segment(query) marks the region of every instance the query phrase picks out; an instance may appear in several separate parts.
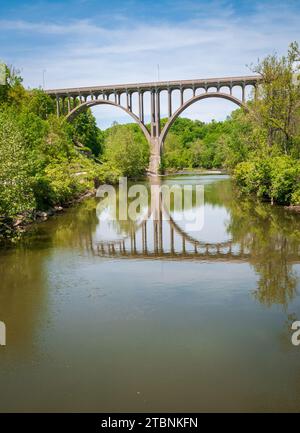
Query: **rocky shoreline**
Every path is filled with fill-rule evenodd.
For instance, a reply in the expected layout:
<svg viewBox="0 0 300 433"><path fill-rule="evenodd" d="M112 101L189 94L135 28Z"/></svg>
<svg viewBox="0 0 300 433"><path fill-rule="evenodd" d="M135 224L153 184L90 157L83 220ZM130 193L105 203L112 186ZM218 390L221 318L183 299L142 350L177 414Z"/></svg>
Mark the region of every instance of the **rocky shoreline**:
<svg viewBox="0 0 300 433"><path fill-rule="evenodd" d="M35 210L30 212L25 212L17 216L14 220L10 220L0 217L0 242L1 238L7 240L17 238L23 233L34 223L38 223L46 221L53 216L61 213L65 210L69 208L77 203L79 203L87 198L95 196L96 190L94 189L84 193L77 197L64 204L63 206L59 205L52 207L47 210L43 211L39 210Z"/></svg>
<svg viewBox="0 0 300 433"><path fill-rule="evenodd" d="M300 205L289 205L291 206L286 206L284 207L285 209L290 211L292 212L299 213L300 215Z"/></svg>
<svg viewBox="0 0 300 433"><path fill-rule="evenodd" d="M219 169L202 169L204 170L198 169L194 169L196 170L190 169L184 169L180 170L166 170L164 174L160 175L161 176L180 175L185 175L183 174L190 175L222 175L227 174L229 173L225 170Z"/></svg>

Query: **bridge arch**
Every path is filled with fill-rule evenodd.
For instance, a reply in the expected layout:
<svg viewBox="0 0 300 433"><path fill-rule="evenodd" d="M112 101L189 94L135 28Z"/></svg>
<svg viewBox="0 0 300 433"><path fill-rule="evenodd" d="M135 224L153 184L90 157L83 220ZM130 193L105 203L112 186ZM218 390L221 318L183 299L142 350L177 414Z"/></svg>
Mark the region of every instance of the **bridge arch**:
<svg viewBox="0 0 300 433"><path fill-rule="evenodd" d="M226 93L216 92L208 92L196 95L187 101L176 110L168 120L161 132L160 137L160 151L162 151L163 145L168 132L170 128L176 119L184 111L191 105L196 102L203 99L210 98L221 98L226 99L234 103L240 107L248 111L246 104L239 99L232 95Z"/></svg>
<svg viewBox="0 0 300 433"><path fill-rule="evenodd" d="M145 125L141 122L138 116L137 116L131 111L125 107L115 102L108 100L97 99L95 100L90 100L83 103L79 105L69 112L66 118L68 122L72 122L73 119L80 113L87 109L97 105L108 105L116 107L121 109L131 116L134 120L140 127L144 134L148 142L150 142L150 134L148 130Z"/></svg>

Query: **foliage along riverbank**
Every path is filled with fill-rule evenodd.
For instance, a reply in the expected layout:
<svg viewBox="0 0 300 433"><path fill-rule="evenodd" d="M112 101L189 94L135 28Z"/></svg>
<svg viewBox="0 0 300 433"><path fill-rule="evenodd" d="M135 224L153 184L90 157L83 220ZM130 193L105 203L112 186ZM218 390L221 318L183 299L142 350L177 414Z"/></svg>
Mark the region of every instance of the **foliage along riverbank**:
<svg viewBox="0 0 300 433"><path fill-rule="evenodd" d="M38 217L38 212L61 206L93 187L93 179L96 175L96 164L93 159L87 158L75 149L73 139L76 132L62 119L58 119L54 113L54 105L52 100L40 90L36 90L29 92L23 88L21 78L12 70L7 70L7 84L0 87L0 150L1 154L0 167L0 236L5 237L10 236L15 233L21 222L25 223Z"/></svg>
<svg viewBox="0 0 300 433"><path fill-rule="evenodd" d="M16 237L27 224L38 219L44 219L84 196L102 182L115 182L119 176L137 177L145 173L149 158L148 145L140 145L140 129L134 125L114 126L106 133L97 128L95 119L90 110L80 114L71 125L63 118L56 118L54 101L40 89L29 91L24 89L21 78L15 70L7 68L6 84L0 86L0 239Z"/></svg>

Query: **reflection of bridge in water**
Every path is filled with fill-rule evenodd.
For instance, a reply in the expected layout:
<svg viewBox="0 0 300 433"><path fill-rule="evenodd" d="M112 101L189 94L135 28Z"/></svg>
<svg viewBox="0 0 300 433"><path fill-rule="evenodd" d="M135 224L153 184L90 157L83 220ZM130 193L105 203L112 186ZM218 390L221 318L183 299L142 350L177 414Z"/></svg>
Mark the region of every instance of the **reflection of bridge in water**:
<svg viewBox="0 0 300 433"><path fill-rule="evenodd" d="M176 209L174 215L170 211L170 204L166 206L160 189L155 186L161 186L161 180L157 178L150 178L151 188L151 206L144 210L142 220L125 224L125 234L120 234L123 223L119 222L119 232L113 239L91 240L91 246L94 254L104 257L111 257L135 259L185 260L212 261L255 262L257 258L257 252L253 251L253 239L246 234L244 239L233 240L230 235L223 233L222 239L214 242L210 239L215 236L200 227L195 231L186 231L188 221L176 218ZM295 264L300 262L300 250L293 249L289 252L285 249L284 253L282 249L286 243L283 245L279 242L272 251L277 256L283 254L285 263ZM199 207L193 207L193 218L204 210L204 203L202 202ZM207 234L210 241L204 241ZM177 215L183 216L181 209Z"/></svg>
<svg viewBox="0 0 300 433"><path fill-rule="evenodd" d="M160 218L156 220L149 219L142 222L138 229L133 229L129 235L121 239L100 241L93 243L93 250L94 254L105 257L111 257L133 259L188 260L209 261L223 261L246 262L251 261L251 252L243 242L235 242L231 240L221 242L209 243L195 239L191 235L187 233L169 216L169 220L164 220ZM300 263L299 254L295 254L288 256L288 262L295 263Z"/></svg>

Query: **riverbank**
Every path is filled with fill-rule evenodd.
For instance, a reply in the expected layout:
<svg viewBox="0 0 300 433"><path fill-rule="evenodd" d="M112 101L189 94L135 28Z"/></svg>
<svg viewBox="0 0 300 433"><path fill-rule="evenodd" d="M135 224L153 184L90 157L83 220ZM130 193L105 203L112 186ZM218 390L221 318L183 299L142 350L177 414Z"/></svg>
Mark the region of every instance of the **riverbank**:
<svg viewBox="0 0 300 433"><path fill-rule="evenodd" d="M227 173L229 172L224 169L193 169L185 168L187 169L175 170L168 169L162 174L160 176L181 175L191 175L189 174L198 175L220 175L229 174Z"/></svg>
<svg viewBox="0 0 300 433"><path fill-rule="evenodd" d="M289 206L285 206L284 208L289 211L296 213L299 213L300 216L300 206L298 205L291 205Z"/></svg>

